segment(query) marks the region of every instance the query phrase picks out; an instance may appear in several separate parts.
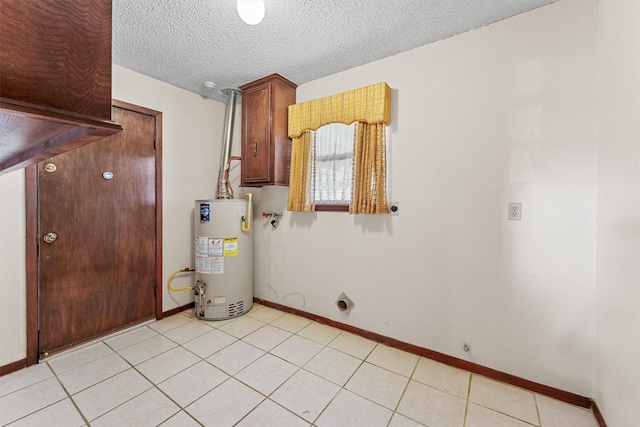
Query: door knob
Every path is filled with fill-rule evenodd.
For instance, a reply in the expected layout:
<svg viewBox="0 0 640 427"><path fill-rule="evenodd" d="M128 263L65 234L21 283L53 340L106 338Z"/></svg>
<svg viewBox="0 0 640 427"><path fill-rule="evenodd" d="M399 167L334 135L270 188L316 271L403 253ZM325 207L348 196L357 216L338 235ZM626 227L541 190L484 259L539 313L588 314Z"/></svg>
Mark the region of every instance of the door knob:
<svg viewBox="0 0 640 427"><path fill-rule="evenodd" d="M54 242L57 238L58 237L56 233L52 232L48 232L50 233L46 233L43 237L44 242L49 243L49 244Z"/></svg>

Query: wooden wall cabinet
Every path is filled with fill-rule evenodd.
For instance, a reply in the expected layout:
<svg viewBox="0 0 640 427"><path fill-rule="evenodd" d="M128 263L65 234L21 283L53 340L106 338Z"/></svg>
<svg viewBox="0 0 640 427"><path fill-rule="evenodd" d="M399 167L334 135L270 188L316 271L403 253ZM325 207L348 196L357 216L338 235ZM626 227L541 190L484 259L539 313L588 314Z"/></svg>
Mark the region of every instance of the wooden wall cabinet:
<svg viewBox="0 0 640 427"><path fill-rule="evenodd" d="M241 185L249 187L261 187L265 185L288 185L291 153L291 140L288 136L288 106L296 102L296 85L278 74L274 74L240 87L242 94L242 150Z"/></svg>
<svg viewBox="0 0 640 427"><path fill-rule="evenodd" d="M111 78L112 0L42 0L36 1L14 0L0 0L0 174L26 166L110 135L123 129L111 120Z"/></svg>

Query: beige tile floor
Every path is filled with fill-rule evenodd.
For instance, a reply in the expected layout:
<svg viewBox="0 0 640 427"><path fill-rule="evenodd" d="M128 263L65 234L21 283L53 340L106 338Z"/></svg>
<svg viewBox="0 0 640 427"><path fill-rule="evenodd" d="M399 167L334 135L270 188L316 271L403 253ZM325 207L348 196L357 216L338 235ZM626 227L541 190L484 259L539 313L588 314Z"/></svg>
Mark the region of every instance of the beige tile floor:
<svg viewBox="0 0 640 427"><path fill-rule="evenodd" d="M590 411L413 355L307 319L256 304L250 313L232 320L214 322L200 321L187 311L107 339L0 378L0 425L21 426L200 426L335 426L528 427L597 427L597 422Z"/></svg>

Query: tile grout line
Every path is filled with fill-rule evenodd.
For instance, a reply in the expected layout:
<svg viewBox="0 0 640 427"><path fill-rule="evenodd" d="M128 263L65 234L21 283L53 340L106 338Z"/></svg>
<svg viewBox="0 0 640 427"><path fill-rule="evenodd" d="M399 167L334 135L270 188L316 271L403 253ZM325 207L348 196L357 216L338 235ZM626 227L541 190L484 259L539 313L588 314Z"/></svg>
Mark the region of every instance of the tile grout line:
<svg viewBox="0 0 640 427"><path fill-rule="evenodd" d="M377 364L367 361L367 359L375 349L380 343L374 341L375 345L364 358L354 372L350 377L351 379L355 373L364 363L368 363L384 370L392 373L397 374L397 373L385 367L377 365ZM468 409L471 402L470 398L470 394L472 379L474 374L468 371L464 371L469 373L469 380L465 405L464 422L466 425L468 413ZM405 417L407 416L396 411L402 399L410 382L412 381L413 375L421 357L421 356L417 355L418 357L418 362L414 368L412 373L408 380L407 384L405 387L396 407L392 412L394 414L398 414ZM513 419L519 421L524 422L529 425L534 426L534 425L527 422L511 415L491 408L488 408L483 405L482 406L491 411L496 412ZM435 390L443 392L449 395L454 397L458 397L458 396L449 392L442 390L439 388L432 385L423 383L419 381L416 382L420 384ZM353 393L358 396L379 406L386 408L378 403L367 398L357 393ZM324 346L328 347L331 342L332 342L346 331L342 331L337 337L329 343ZM330 347L344 354L351 355L348 353L346 353L341 350L336 348ZM298 332L307 327L308 325L297 331L294 335L298 335ZM350 391L343 386L340 388L345 390ZM318 323L314 321L311 321L311 323ZM344 384L348 383L348 379ZM303 338L307 338L302 336L301 336ZM327 407L330 405L328 403ZM412 418L406 417L410 419ZM276 327L278 326L273 326ZM324 408L323 411L324 413ZM316 420L317 422L317 417Z"/></svg>
<svg viewBox="0 0 640 427"><path fill-rule="evenodd" d="M509 418L520 422L532 427L541 427L540 424L533 424L526 420L519 418L516 416L502 411L501 409L493 408L484 404L470 400L470 394L469 396L469 402L486 409L493 412L497 413ZM531 392L525 389L495 380L483 376L478 374L471 373L471 377L478 376L487 379L491 381L528 392ZM537 404L536 406L536 413L537 411ZM532 391L531 393L535 395Z"/></svg>
<svg viewBox="0 0 640 427"><path fill-rule="evenodd" d="M3 395L0 395L0 399L4 398L22 390L23 390L36 384L38 384L50 379L53 378L53 375L34 382L16 389L10 392ZM7 375L11 375L16 372L20 372L25 369L28 369L29 367L19 370ZM44 365L44 363L39 363L36 365ZM6 376L4 377L0 377L1 378L6 378Z"/></svg>
<svg viewBox="0 0 640 427"><path fill-rule="evenodd" d="M463 423L463 427L467 426L468 414L469 406L470 404L471 388L473 376L470 372L469 377L467 389L467 395Z"/></svg>
<svg viewBox="0 0 640 427"><path fill-rule="evenodd" d="M243 340L245 338L258 330L263 328L268 325L270 325L286 332L291 333L291 336L298 334L294 333L285 330L276 326L270 324L277 319L267 323L255 318L248 316L255 320L264 323L264 325L254 331L251 332L241 338L238 338L226 332L214 327L215 329L236 339L234 342L220 349L207 357L208 358L221 351L228 347L234 343L241 341L246 344L255 347L264 352L264 354L246 366L241 369L233 375L229 374L218 367L214 365L207 360L202 358L202 360L222 372L230 376L226 380L219 384L210 391L201 396L197 399L190 403L190 405L196 402L204 396L212 391L232 378L237 381L264 397L261 401L234 424L235 426L241 422L246 418L261 405L268 400L269 401L298 418L304 420L288 408L286 408L270 398L281 386L302 369L302 367L294 364L276 355L271 353L271 349L272 350L283 342L291 337L287 337L286 339L272 347L272 348L266 351L250 343ZM267 354L277 358L291 364L297 368L292 374L288 377L277 387L270 393L266 395L258 390L247 384L235 376L250 366L254 363L263 358ZM192 415L185 410L185 413ZM261 306L257 311L265 306ZM198 424L202 425L197 419ZM251 310L249 312L244 314L249 314ZM198 337L193 339L200 338ZM280 316L279 318L284 316Z"/></svg>
<svg viewBox="0 0 640 427"><path fill-rule="evenodd" d="M250 414L261 404L266 400L268 400L282 408L296 417L307 423L307 420L272 399L271 396L275 393L288 381L299 372L303 370L311 375L313 375L341 388L323 408L315 419L309 423L311 425L315 425L315 423L326 409L336 397L340 390L344 389L344 387L334 383L331 381L319 375L304 368L310 361L326 348L330 348L329 344L336 340L342 333L342 331L331 340L325 344L300 335L298 333L310 325L317 322L312 321L295 332L292 332L270 324L278 319L274 319L270 323L266 323L263 327L257 329L256 331L262 328L267 325L270 325L291 334L291 335L281 342L275 345L268 350L264 350L258 347L253 346L265 352L265 354L230 377L232 377L246 386L264 396L264 394L250 385L235 377L235 375L241 372L260 359L268 354L296 367L297 369L269 394L257 405L249 412L243 416L239 423ZM320 344L323 346L316 352L301 366L299 366L271 352L275 348L292 337L295 336L294 335L314 343ZM243 340L243 339L255 332L254 331L238 339L238 340L249 345L253 345ZM361 359L361 363L359 366L365 361ZM340 351L338 350L332 348L333 350Z"/></svg>
<svg viewBox="0 0 640 427"><path fill-rule="evenodd" d="M128 360L122 355L114 348L104 340L96 342L96 344L101 343L108 347L109 349L127 364L131 368L138 373L153 386L132 397L124 402L118 405L96 418L96 419L101 417L130 401L150 390L153 388L155 388L168 398L180 408L180 412L183 408L172 399L168 396L160 389L158 388L156 383L148 378L141 372ZM104 382L124 372L129 369L124 370L119 372L93 384L83 389L78 391L76 394L86 390L96 385ZM87 421L84 415L77 406L71 395L58 377L54 371L54 375L63 388L67 394L71 399L84 420ZM177 346L157 354L150 358L142 361L139 363L143 363L178 347L181 347L181 345L176 343ZM109 354L79 365L80 366L88 364L106 357L110 355ZM151 329L159 335L165 336L162 333L152 328ZM130 347L138 343L136 343L126 346L119 350L122 350ZM151 337L139 342L146 341L154 337ZM64 372L69 372L74 369L72 369ZM176 414L172 414L168 419ZM107 339L116 338L114 337L110 337ZM170 339L166 335L165 338ZM187 369L194 365L190 365ZM49 365L49 369L53 370ZM168 331L172 329L166 330ZM162 421L165 422L166 420Z"/></svg>
<svg viewBox="0 0 640 427"><path fill-rule="evenodd" d="M222 327L230 323L237 318L233 318L223 325L216 327L212 326L212 330L217 330L234 338L236 338L234 342L218 350L211 355L207 356L207 358L227 348L236 342L241 341L246 344L256 348L259 350L264 352L264 354L241 369L237 372L233 374L229 373L218 367L214 365L210 362L186 348L181 344L175 343L181 347L193 354L199 358L204 362L219 370L229 377L212 389L185 406L189 406L196 402L200 399L205 395L209 393L218 387L232 379L239 382L262 396L264 398L253 408L239 420L235 424L239 423L248 416L259 406L267 400L268 400L281 407L289 412L295 416L299 418L298 415L290 411L289 409L282 406L269 398L279 387L272 392L268 395L266 395L263 393L242 381L235 376L262 358L267 354L269 354L274 357L278 357L279 359L288 363L292 363L283 359L282 359L277 356L270 353L270 350L266 351L254 345L243 340L247 336L261 329L270 324L254 318L249 316L250 318L259 322L263 323L263 325L251 332L239 338L224 331L219 329ZM167 396L170 400L174 402L183 411L193 419L199 424L202 425L199 421L194 418L186 409L186 407L182 407L169 396ZM295 365L298 369L294 373L285 380L285 382L303 368ZM203 334L197 337L196 337L186 342L190 342L201 337ZM183 370L170 377L163 381L165 381L184 371ZM201 322L207 322L204 320L195 318L196 321ZM273 347L274 349L280 343ZM155 382L150 381L155 385Z"/></svg>
<svg viewBox="0 0 640 427"><path fill-rule="evenodd" d="M89 420L88 420L83 412L82 412L70 393L69 392L66 387L62 382L58 375L54 370L49 364L49 362L44 362L51 371L61 387L67 395L70 401L73 405L79 415L87 426L90 426Z"/></svg>
<svg viewBox="0 0 640 427"><path fill-rule="evenodd" d="M229 376L224 382L213 388L215 389L232 378L247 387L264 397L259 403L234 424L235 426L247 417L259 406L268 400L274 404L280 407L290 413L294 416L306 422L306 420L293 412L290 409L283 406L277 402L271 399L271 396L286 383L286 382L303 369L303 366L299 366L291 362L276 355L271 353L271 349L272 350L293 336L298 334L295 332L291 332L283 329L276 326L270 325L284 331L290 333L291 335L281 342L275 345L271 348L269 350L265 350L250 343L244 340L246 337L270 324L277 319L275 319L271 322L268 323L258 319L248 316L251 318L264 324L264 325L249 333L239 338L217 328L221 332L231 336L237 340L234 342L220 349L208 357L221 351L233 344L239 341L256 348L259 350L264 352L264 354L241 369L237 373L231 374L214 365L205 359L202 360ZM235 377L239 373L267 355L268 354L298 368L277 387L270 393L266 395L240 379ZM324 345L321 349L312 356L312 358L314 357L328 345ZM204 396L201 396L193 402L190 403L190 405L198 400ZM306 326L298 330L298 332L306 327ZM221 326L225 326L227 323ZM305 370L305 371L310 373L309 371ZM210 393L210 391L204 394ZM309 340L315 342L317 341ZM310 322L309 324L314 323ZM193 339L197 339L197 337Z"/></svg>
<svg viewBox="0 0 640 427"><path fill-rule="evenodd" d="M150 390L154 388L176 405L179 409L178 411L167 418L160 423L161 424L165 422L177 414L182 411L197 422L202 426L202 424L196 420L180 405L176 402L161 389L159 388L157 384L146 376L136 368L136 366L131 363L105 342L104 344L106 345L116 353L126 363L136 372L142 376L147 381L152 384L152 387L143 391L137 395L132 397L126 401L115 407L103 414L98 417L99 418L111 412L125 404ZM189 368L194 365L191 365L183 370L179 372L181 372ZM166 353L166 351L159 354L160 355ZM145 361L139 362L141 363L147 362ZM174 374L177 375L178 373Z"/></svg>
<svg viewBox="0 0 640 427"><path fill-rule="evenodd" d="M387 426L391 423L394 415L397 414L412 420L412 421L418 422L396 411L403 397L420 360L420 356L418 356L415 364L409 377L403 375L382 366L373 363L367 360L380 344L374 341L374 345L365 356L361 359L350 354L329 346L329 344L338 339L344 332L344 330L332 340L324 346L337 351L360 360L358 367L353 372L345 382L344 385L339 386L340 390L336 394L327 404L312 424L315 425L319 418L335 399L341 390L345 390L375 405L388 410L391 412L391 416L387 424ZM401 376L407 379L407 383L404 387L400 397L393 410L371 399L345 387L357 372L365 363L379 368L390 373ZM330 382L333 382L329 380L305 369L306 371Z"/></svg>
<svg viewBox="0 0 640 427"><path fill-rule="evenodd" d="M294 375L303 370L308 373L316 376L320 378L333 384L336 384L314 373L304 369L304 365L305 366L332 342L342 333L339 334L328 342L329 343L324 344L322 348L315 353L302 365L299 368ZM313 420L309 422L310 425L315 426L317 421L327 408L333 401L340 391L339 389L338 391L322 409L319 413ZM312 321L302 328L295 332L292 336L297 336L301 338L306 339L312 342L318 343L318 342L302 336L297 334L315 322ZM293 375L281 384L272 394L278 389L284 385L289 379L293 377ZM305 421L306 419L296 414L294 414Z"/></svg>
<svg viewBox="0 0 640 427"><path fill-rule="evenodd" d="M141 395L155 387L149 387L136 395L132 397L110 409L106 412L100 415L91 421L94 421L104 416L122 406ZM118 356L122 358L133 370L142 375L144 379L148 381L154 386L156 385L147 378L140 372L128 361L118 354ZM103 380L88 387L84 391L96 385L104 382L110 379L115 377L115 376L127 371L127 369Z"/></svg>
<svg viewBox="0 0 640 427"><path fill-rule="evenodd" d="M171 398L171 397L165 394L158 386L155 381L153 381L136 368L136 366L134 365L117 352L116 350L109 345L107 343L103 342L109 348L113 351L132 368L144 378L152 384L154 388L155 388L168 398L171 401L175 404L176 404L178 408L180 408L179 412L185 409ZM200 361L205 361L205 362L210 364L210 363L198 355L196 355L184 347L183 348L182 344L176 342L170 338L165 336L163 332L167 332L183 325L181 325L174 328L170 329L166 331L160 332L154 329L155 332L164 336L175 343L176 345L177 346L173 348L181 347L190 353L195 355ZM237 381L239 381L252 389L253 389L253 388L236 378L235 375L247 367L245 367L244 368L234 374L229 374L229 377L223 383L227 381L231 378L233 378ZM114 410L124 404L137 397L138 396L135 396L130 399L126 401L107 412L108 413ZM244 338L250 334L250 333L240 338L236 337L233 337L237 340L233 342L242 341L246 343L247 342L243 341L243 337ZM175 373L172 377L187 369L194 365L189 365L191 366L187 367L179 372ZM291 375L294 375L302 369L302 367L298 367L298 369ZM65 390L65 391L69 397L71 397L66 389L62 384L61 384ZM268 353L271 354L267 350L258 360ZM139 363L143 363L149 360L154 359L152 358L145 360ZM159 354L154 356L155 357L156 357L167 352L163 352ZM83 418L86 422L86 419L83 414L79 411L80 412ZM261 404L268 397L266 397L259 403ZM257 329L258 330L267 325L265 323L264 325ZM257 390L254 389L254 390L260 394L264 396L264 395ZM191 416L190 412L185 411L185 413ZM245 415L246 416L250 413L251 413L251 411ZM200 337L196 337L193 339L197 339ZM79 410L79 409L76 404L76 408ZM101 416L106 415L106 413L101 415ZM255 364L255 361L251 362ZM250 364L246 366L250 366L252 364ZM59 378L57 382L60 382ZM176 414L172 414L173 417ZM255 332L256 331L252 331L251 333ZM148 389L143 392L143 393L147 391ZM214 329L212 326L212 330ZM247 343L247 344L252 345L248 343ZM218 350L221 351L222 349ZM259 350L263 351L262 349ZM193 403L192 401L190 404ZM49 369L51 369L50 366ZM254 408L253 407L252 412ZM169 351L171 350L166 350ZM75 401L74 404L75 406Z"/></svg>
<svg viewBox="0 0 640 427"><path fill-rule="evenodd" d="M538 426L543 427L542 424L538 402L537 395L536 393L533 393L534 397L534 401L536 410L536 412L538 419Z"/></svg>
<svg viewBox="0 0 640 427"><path fill-rule="evenodd" d="M0 397L0 399L38 384L40 384L51 379L56 379L57 383L59 384L78 412L82 419L86 422L85 417L81 414L70 395L53 370L46 362L41 363L46 366L52 374L52 376L46 378L35 382L26 386L15 390L7 394ZM61 399L46 405L38 409L23 415L18 418L11 420L5 425L9 425L26 418L48 408L65 400L66 397L61 398Z"/></svg>
<svg viewBox="0 0 640 427"><path fill-rule="evenodd" d="M411 382L420 361L420 357L418 357L406 384L405 385L401 394L395 407L392 411L392 415L387 424L388 427L392 421L395 414L398 414L404 417L411 418L400 413L398 411L399 406L402 401Z"/></svg>
<svg viewBox="0 0 640 427"><path fill-rule="evenodd" d="M351 375L347 381L345 381L344 385L339 386L339 389L336 393L322 409L319 413L310 424L313 426L315 426L317 422L322 415L333 402L340 392L340 391L344 390L344 387L355 373L356 369ZM300 369L304 369L304 365L305 366L323 350L326 348L332 348L328 345L336 340L342 333L341 332L328 342L328 343L324 345L322 349L312 356ZM331 381L305 369L305 371L320 378L334 384L336 384ZM360 367L364 361L364 360L357 366ZM315 322L309 323L311 324ZM303 330L304 328L300 329Z"/></svg>

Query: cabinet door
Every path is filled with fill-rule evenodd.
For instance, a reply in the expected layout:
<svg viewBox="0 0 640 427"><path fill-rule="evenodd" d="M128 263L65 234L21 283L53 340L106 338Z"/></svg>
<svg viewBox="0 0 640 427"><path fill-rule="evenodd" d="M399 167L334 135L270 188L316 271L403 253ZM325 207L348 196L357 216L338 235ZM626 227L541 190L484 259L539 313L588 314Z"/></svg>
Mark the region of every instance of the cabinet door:
<svg viewBox="0 0 640 427"><path fill-rule="evenodd" d="M242 132L243 136L242 145L242 181L244 185L268 183L270 179L271 161L271 144L270 125L271 119L270 98L271 92L269 83L255 87L249 91L243 92L242 109Z"/></svg>

